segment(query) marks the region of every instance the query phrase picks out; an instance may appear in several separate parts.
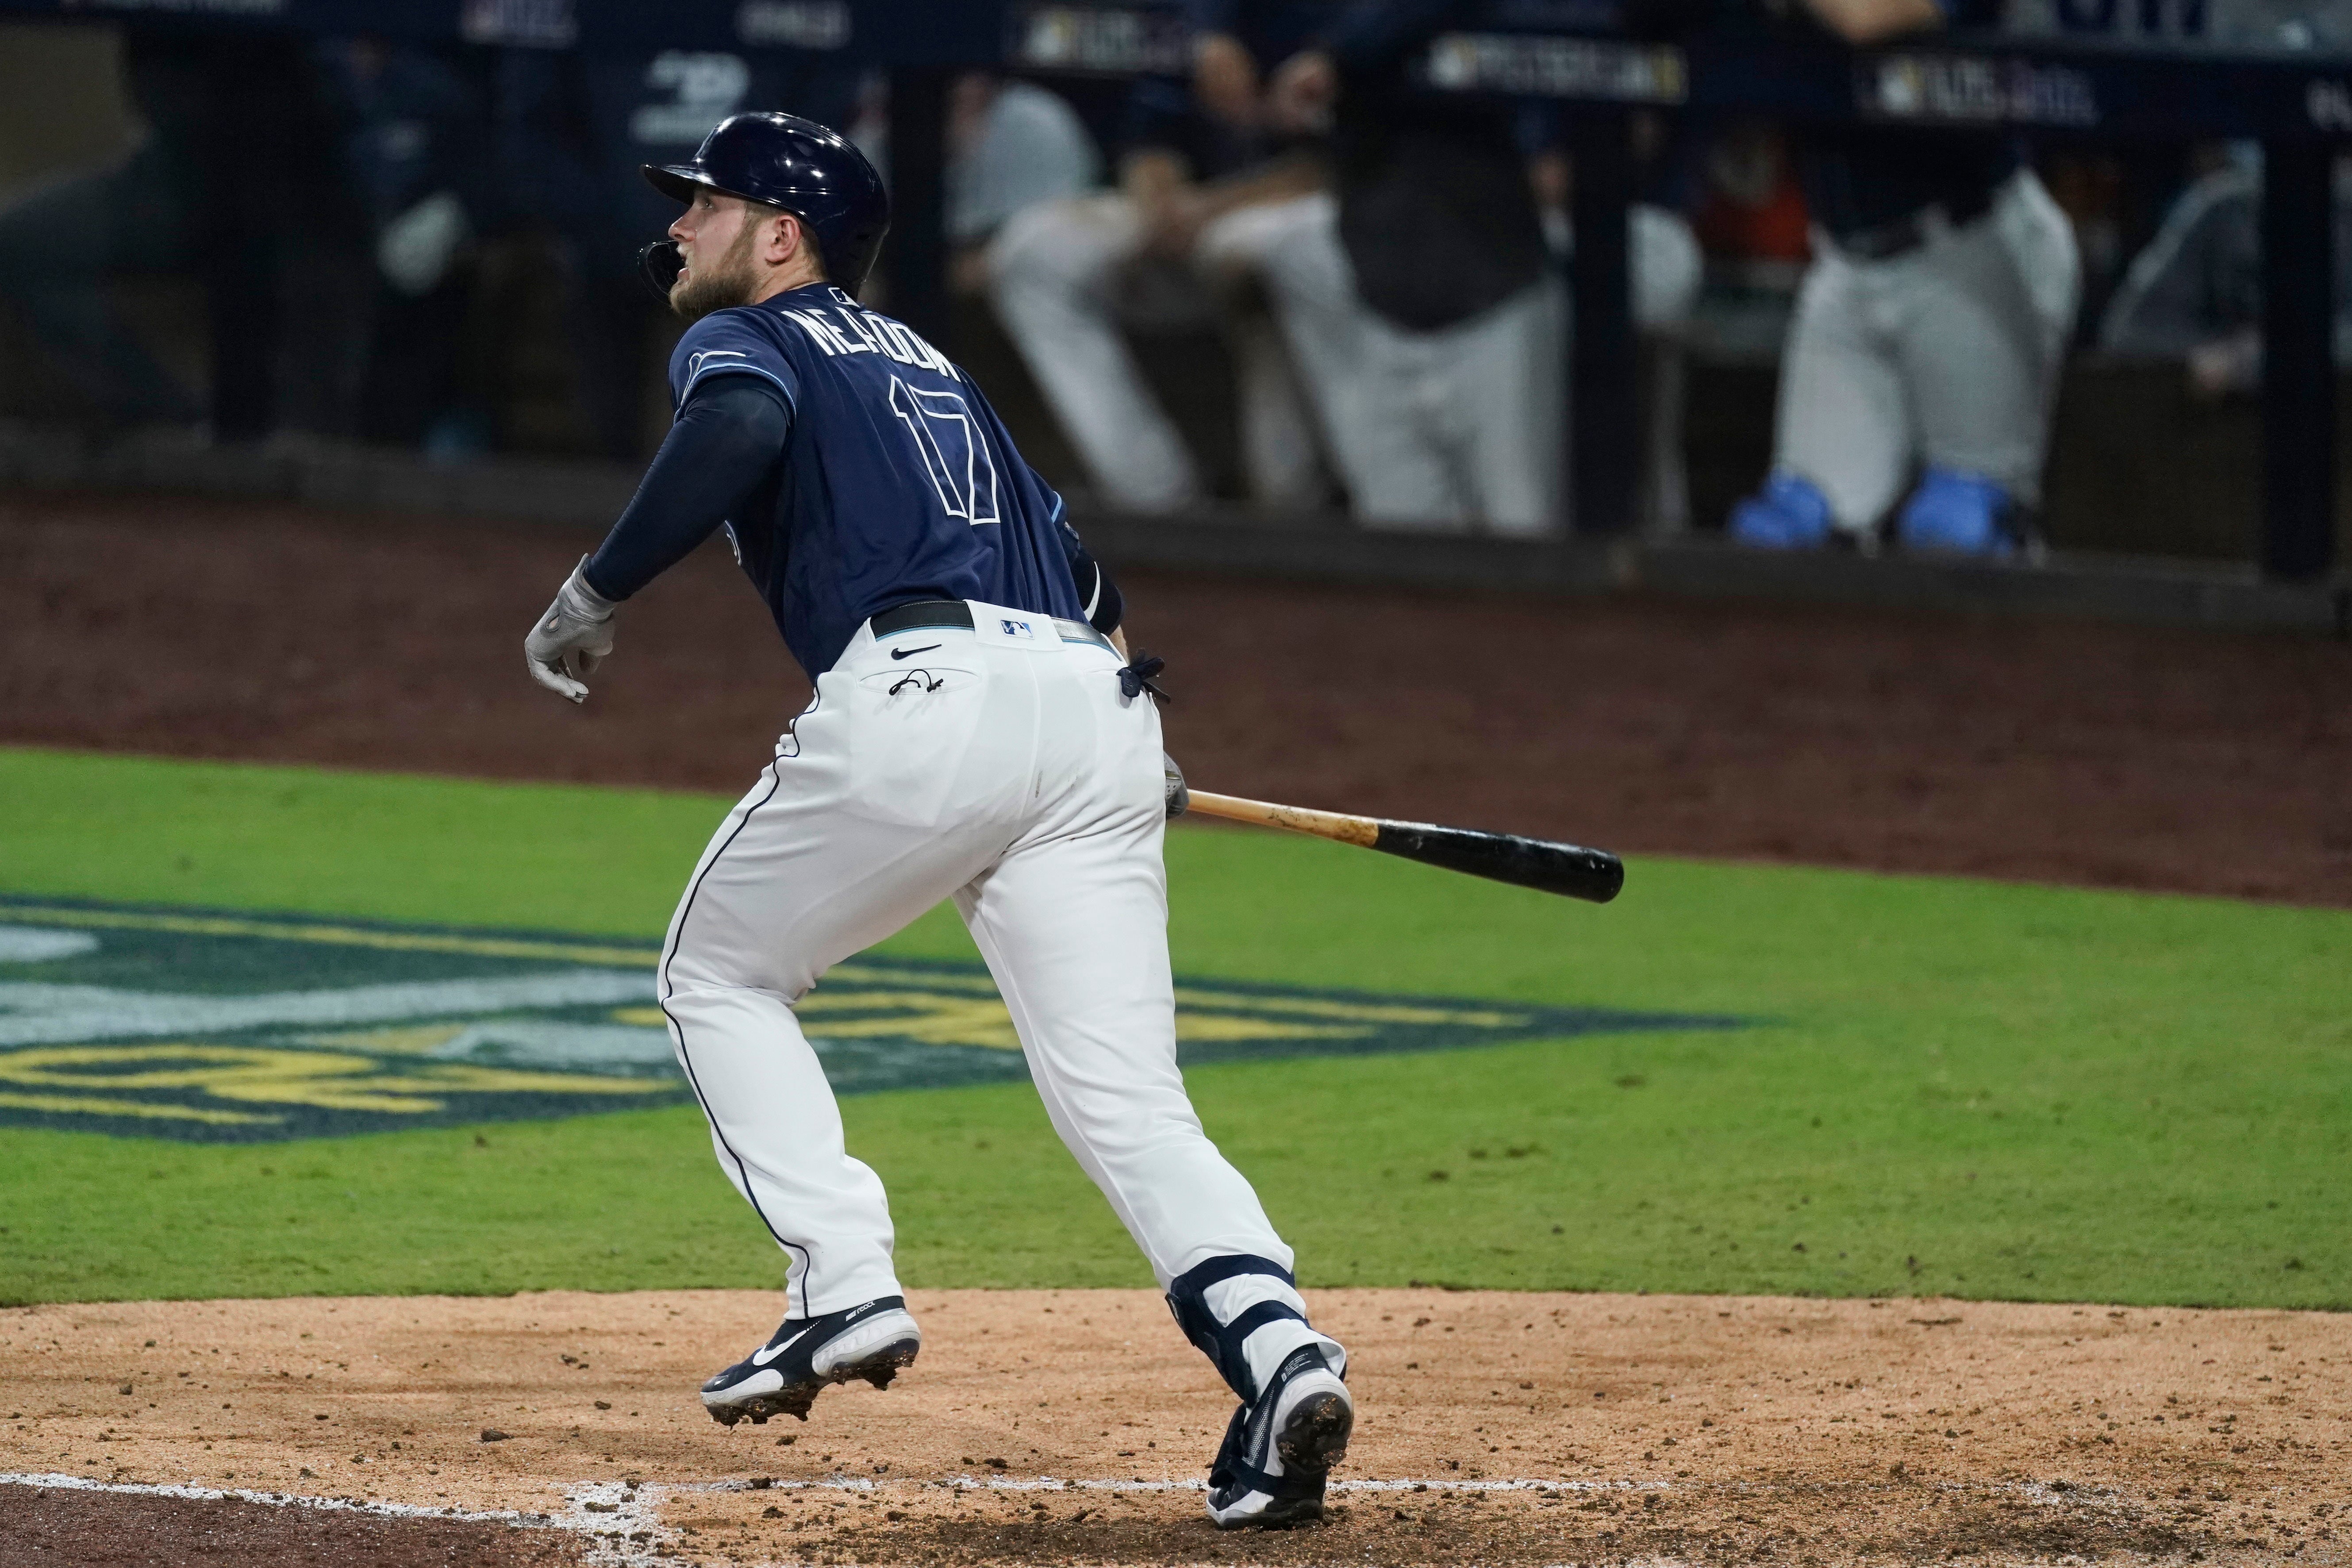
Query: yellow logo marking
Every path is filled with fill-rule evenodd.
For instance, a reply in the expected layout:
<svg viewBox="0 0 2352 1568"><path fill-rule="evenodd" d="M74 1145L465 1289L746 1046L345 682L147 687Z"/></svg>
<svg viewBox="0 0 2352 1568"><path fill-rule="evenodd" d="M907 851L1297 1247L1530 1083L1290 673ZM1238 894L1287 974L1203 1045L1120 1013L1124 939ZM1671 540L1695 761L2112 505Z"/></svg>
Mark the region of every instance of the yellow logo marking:
<svg viewBox="0 0 2352 1568"><path fill-rule="evenodd" d="M438 1112L446 1102L432 1091L638 1095L668 1091L667 1082L514 1070L462 1064L431 1064L403 1074L383 1074L373 1058L307 1050L197 1044L49 1047L0 1054L0 1082L33 1088L132 1090L194 1089L218 1100L396 1114ZM174 1114L183 1109L128 1100L106 1101L110 1114Z"/></svg>

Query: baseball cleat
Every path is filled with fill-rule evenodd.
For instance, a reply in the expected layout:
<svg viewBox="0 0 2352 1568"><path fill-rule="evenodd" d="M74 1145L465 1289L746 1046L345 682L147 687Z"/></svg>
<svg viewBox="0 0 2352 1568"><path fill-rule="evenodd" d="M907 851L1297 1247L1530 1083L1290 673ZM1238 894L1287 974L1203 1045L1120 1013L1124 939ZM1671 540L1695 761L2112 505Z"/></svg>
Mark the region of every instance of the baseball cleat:
<svg viewBox="0 0 2352 1568"><path fill-rule="evenodd" d="M1345 1384L1319 1346L1309 1345L1291 1353L1255 1402L1237 1408L1211 1470L1207 1506L1210 1520L1220 1529L1283 1528L1321 1519L1328 1468L1344 1457L1352 1428L1352 1402Z"/></svg>
<svg viewBox="0 0 2352 1568"><path fill-rule="evenodd" d="M900 1296L890 1296L812 1319L786 1320L766 1345L706 1382L699 1394L712 1418L730 1427L745 1417L762 1425L773 1415L787 1415L804 1421L816 1395L827 1385L863 1378L878 1389L888 1387L898 1369L913 1363L920 1348L920 1332Z"/></svg>

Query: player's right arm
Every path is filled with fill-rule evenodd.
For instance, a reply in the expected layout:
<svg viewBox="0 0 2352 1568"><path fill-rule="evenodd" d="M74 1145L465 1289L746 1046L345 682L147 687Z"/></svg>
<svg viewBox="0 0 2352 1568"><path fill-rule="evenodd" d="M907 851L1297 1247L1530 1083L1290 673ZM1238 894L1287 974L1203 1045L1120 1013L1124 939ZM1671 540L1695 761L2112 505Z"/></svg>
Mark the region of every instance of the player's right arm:
<svg viewBox="0 0 2352 1568"><path fill-rule="evenodd" d="M793 419L790 405L772 385L749 375L727 375L698 389L686 403L635 493L597 552L584 563L582 574L592 588L613 602L625 601L709 537L763 479L782 454Z"/></svg>
<svg viewBox="0 0 2352 1568"><path fill-rule="evenodd" d="M792 389L772 355L714 346L732 340L741 330L702 330L715 316L688 333L678 363L679 414L631 500L598 550L581 563L526 639L527 666L533 679L577 703L588 694L583 679L611 651L613 609L709 538L765 479L782 454L793 419Z"/></svg>

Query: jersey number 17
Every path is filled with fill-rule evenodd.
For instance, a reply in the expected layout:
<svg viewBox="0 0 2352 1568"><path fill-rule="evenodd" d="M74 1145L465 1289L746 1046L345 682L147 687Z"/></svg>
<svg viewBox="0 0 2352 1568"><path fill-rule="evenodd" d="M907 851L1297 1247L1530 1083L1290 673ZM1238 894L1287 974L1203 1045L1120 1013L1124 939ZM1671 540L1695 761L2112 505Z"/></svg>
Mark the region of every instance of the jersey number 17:
<svg viewBox="0 0 2352 1568"><path fill-rule="evenodd" d="M947 515L961 518L976 526L999 522L998 481L992 457L969 406L958 393L916 390L893 375L889 390L890 407L910 437Z"/></svg>

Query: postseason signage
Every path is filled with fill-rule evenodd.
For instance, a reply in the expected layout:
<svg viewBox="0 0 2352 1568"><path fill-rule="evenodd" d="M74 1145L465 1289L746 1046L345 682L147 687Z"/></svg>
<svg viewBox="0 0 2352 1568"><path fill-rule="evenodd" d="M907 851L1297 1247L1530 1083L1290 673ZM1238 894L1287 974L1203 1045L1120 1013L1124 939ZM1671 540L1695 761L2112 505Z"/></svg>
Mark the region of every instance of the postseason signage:
<svg viewBox="0 0 2352 1568"><path fill-rule="evenodd" d="M1409 68L1433 92L1620 105L1751 111L1810 119L1992 127L2115 137L2352 138L2352 0L2010 0L2004 26L1861 55L1748 26L1696 31L1674 43L1628 39L1617 29L1617 0L1495 0L1417 50ZM0 12L82 19L200 21L550 49L788 51L838 55L867 64L1011 68L1049 74L1181 76L1190 68L1192 44L1178 5L913 0L0 0Z"/></svg>
<svg viewBox="0 0 2352 1568"><path fill-rule="evenodd" d="M199 1142L265 1142L691 1103L656 997L655 944L541 932L450 928L221 910L0 899L0 1123ZM1179 979L1175 997L1182 1062L1448 1050L1601 1034L1739 1027L1740 1019ZM1026 1076L1020 1042L994 985L982 965L865 955L834 968L794 1010L838 1093L1014 1082Z"/></svg>
<svg viewBox="0 0 2352 1568"><path fill-rule="evenodd" d="M1432 91L1579 102L1758 112L1816 121L1845 121L2176 140L2190 136L2319 139L2352 138L2352 40L2340 24L2352 15L2352 0L2332 0L2321 15L2228 16L2218 0L2181 12L2182 0L2028 0L2050 7L2030 26L1963 34L1887 49L1853 51L1776 33L1695 33L1674 44L1516 30L1452 32L1433 40L1414 65L1417 79ZM2104 28L2063 25L2063 15L2115 24Z"/></svg>
<svg viewBox="0 0 2352 1568"><path fill-rule="evenodd" d="M1947 124L2093 129L2103 121L2096 84L2088 73L2067 65L2015 58L1902 52L1866 57L1854 67L1854 108L1864 118Z"/></svg>
<svg viewBox="0 0 2352 1568"><path fill-rule="evenodd" d="M1688 63L1683 49L1668 45L1643 45L1598 38L1450 32L1432 41L1417 72L1423 83L1436 89L1662 106L1679 106L1688 98Z"/></svg>

